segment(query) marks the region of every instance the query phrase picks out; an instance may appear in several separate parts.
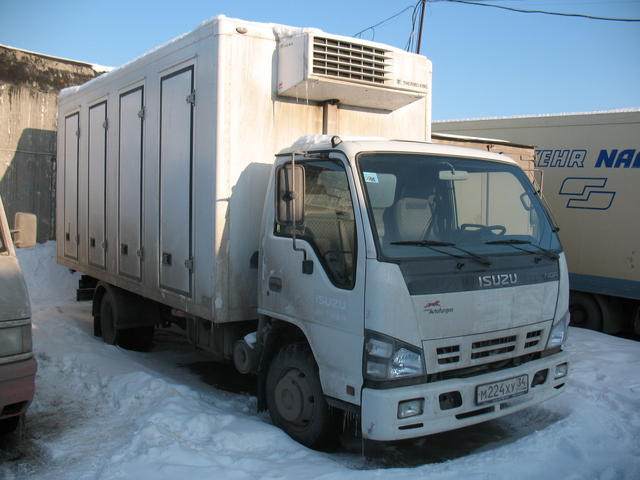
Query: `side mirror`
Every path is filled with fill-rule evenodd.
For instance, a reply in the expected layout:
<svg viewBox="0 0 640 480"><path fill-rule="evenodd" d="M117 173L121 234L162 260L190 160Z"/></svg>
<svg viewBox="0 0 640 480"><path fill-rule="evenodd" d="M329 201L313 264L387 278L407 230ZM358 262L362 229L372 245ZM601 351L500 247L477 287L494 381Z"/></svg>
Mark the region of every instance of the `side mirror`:
<svg viewBox="0 0 640 480"><path fill-rule="evenodd" d="M534 204L530 194L527 192L523 192L520 196L520 200L522 204L526 211L530 211L534 209Z"/></svg>
<svg viewBox="0 0 640 480"><path fill-rule="evenodd" d="M12 232L14 233L14 245L19 248L26 248L35 246L37 233L37 219L36 215L28 213L19 212L15 214L14 223L15 228Z"/></svg>
<svg viewBox="0 0 640 480"><path fill-rule="evenodd" d="M305 175L303 166L295 165L295 169L291 164L288 164L278 170L277 181L277 222L281 224L301 224L304 220Z"/></svg>

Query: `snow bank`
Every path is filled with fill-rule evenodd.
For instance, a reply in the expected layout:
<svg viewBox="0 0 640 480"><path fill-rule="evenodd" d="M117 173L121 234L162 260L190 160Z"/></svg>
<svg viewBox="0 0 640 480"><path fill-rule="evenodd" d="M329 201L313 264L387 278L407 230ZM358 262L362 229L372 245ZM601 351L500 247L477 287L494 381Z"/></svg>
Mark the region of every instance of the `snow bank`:
<svg viewBox="0 0 640 480"><path fill-rule="evenodd" d="M56 241L50 241L32 248L17 249L19 260L24 273L32 305L48 304L75 298L75 294L80 276L80 273L73 273L67 268L56 264Z"/></svg>
<svg viewBox="0 0 640 480"><path fill-rule="evenodd" d="M76 276L55 265L53 243L18 252L33 296L34 343L39 365L36 398L28 414L27 436L20 447L0 448L0 478L5 479L202 479L291 479L306 478L341 479L512 479L640 479L640 352L639 343L572 327L568 347L573 357L569 382L564 394L539 406L498 420L444 434L388 446L376 461L364 462L357 442L336 453L318 453L302 447L270 423L267 415L255 413L255 397L218 390L200 379L183 365L210 360L180 343L159 345L153 353L137 353L106 345L93 337L89 302L72 302Z"/></svg>

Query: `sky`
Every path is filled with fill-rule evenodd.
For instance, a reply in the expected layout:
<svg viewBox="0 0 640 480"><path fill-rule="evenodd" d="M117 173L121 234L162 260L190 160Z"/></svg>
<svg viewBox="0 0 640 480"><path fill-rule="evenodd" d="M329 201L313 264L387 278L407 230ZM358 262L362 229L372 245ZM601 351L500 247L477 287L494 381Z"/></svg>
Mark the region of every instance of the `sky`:
<svg viewBox="0 0 640 480"><path fill-rule="evenodd" d="M433 61L433 120L596 111L640 107L640 22L613 22L571 17L517 13L499 9L439 0L429 0L426 7L421 52ZM198 26L202 21L219 14L248 20L319 28L328 33L351 36L414 5L417 0L326 0L315 2L286 0L272 1L187 0L177 1L147 0L0 0L0 44L60 57L109 66L118 66L171 39ZM640 0L492 0L494 4L510 7L610 17L640 19ZM363 38L405 49L410 35L412 7L393 19L362 34Z"/></svg>

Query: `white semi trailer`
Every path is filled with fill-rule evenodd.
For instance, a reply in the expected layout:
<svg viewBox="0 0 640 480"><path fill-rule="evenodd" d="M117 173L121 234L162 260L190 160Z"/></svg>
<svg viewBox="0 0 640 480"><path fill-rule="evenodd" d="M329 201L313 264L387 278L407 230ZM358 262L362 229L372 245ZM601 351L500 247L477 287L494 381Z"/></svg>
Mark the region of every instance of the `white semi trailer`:
<svg viewBox="0 0 640 480"><path fill-rule="evenodd" d="M637 210L640 200L640 109L574 114L437 122L432 126L436 131L504 139L536 145L536 167L543 172L543 193L560 228L560 236L566 252L570 275L570 305L572 324L616 334L625 329L635 329L636 334L640 335L640 222Z"/></svg>
<svg viewBox="0 0 640 480"><path fill-rule="evenodd" d="M193 344L224 361L233 361L240 373L257 373L259 409L268 408L273 422L303 444L318 448L330 441L341 418L356 419L365 440L397 440L458 428L511 413L559 394L567 380L568 356L562 349L568 323L568 279L564 255L551 221L530 183L514 161L499 154L430 143L431 64L427 59L385 45L321 32L217 17L192 32L78 88L65 90L60 97L58 149L57 262L98 280L93 297L94 330L108 343L139 348L149 344L154 325L170 322L182 326Z"/></svg>

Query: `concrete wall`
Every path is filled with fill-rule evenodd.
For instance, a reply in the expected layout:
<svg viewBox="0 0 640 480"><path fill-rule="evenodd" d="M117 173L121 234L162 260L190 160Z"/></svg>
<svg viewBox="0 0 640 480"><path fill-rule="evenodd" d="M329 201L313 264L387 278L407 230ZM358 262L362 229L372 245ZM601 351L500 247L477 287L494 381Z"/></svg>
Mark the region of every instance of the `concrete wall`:
<svg viewBox="0 0 640 480"><path fill-rule="evenodd" d="M0 45L0 191L11 228L13 228L14 214L19 211L37 214L38 220L38 241L43 242L55 237L55 189L56 155L57 95L62 88L83 83L99 74L90 64L50 57Z"/></svg>

